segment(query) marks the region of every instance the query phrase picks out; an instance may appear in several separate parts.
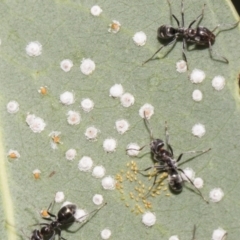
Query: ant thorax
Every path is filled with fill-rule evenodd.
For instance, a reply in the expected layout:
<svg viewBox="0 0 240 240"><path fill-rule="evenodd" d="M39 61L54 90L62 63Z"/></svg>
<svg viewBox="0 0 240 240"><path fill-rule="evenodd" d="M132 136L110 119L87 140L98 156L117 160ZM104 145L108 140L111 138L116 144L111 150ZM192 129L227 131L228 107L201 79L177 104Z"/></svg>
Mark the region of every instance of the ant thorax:
<svg viewBox="0 0 240 240"><path fill-rule="evenodd" d="M171 159L172 166L173 165L176 169L178 166L178 164L176 160L175 159Z"/></svg>

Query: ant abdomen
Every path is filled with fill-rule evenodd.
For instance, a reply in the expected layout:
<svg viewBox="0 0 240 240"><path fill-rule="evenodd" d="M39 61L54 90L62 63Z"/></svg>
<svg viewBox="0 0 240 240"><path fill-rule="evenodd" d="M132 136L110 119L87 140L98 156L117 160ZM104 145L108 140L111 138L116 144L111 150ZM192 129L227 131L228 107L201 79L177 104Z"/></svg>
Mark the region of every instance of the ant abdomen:
<svg viewBox="0 0 240 240"><path fill-rule="evenodd" d="M210 42L211 46L213 44L215 40L215 36L208 28L199 26L201 27L197 27L197 29L195 30L193 29L189 29L188 33L189 39L188 37L187 41L192 41L197 44L199 45L203 45L208 46Z"/></svg>
<svg viewBox="0 0 240 240"><path fill-rule="evenodd" d="M169 175L168 179L169 185L172 191L176 193L180 193L181 192L183 187L182 180L179 174L177 173L175 174Z"/></svg>
<svg viewBox="0 0 240 240"><path fill-rule="evenodd" d="M158 38L165 39L170 39L175 37L176 33L176 31L172 26L168 25L163 25L159 27L157 33Z"/></svg>

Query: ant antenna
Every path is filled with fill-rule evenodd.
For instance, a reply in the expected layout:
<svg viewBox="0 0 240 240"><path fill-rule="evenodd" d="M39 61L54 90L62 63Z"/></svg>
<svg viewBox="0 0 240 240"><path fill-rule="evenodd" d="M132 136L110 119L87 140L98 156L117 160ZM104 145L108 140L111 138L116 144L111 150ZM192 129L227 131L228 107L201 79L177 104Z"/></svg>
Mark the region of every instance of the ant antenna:
<svg viewBox="0 0 240 240"><path fill-rule="evenodd" d="M148 120L146 115L146 111L144 111L144 122L147 129L150 135L151 140L154 140L153 135L152 128L151 130L150 124Z"/></svg>
<svg viewBox="0 0 240 240"><path fill-rule="evenodd" d="M107 202L106 202L98 208L94 210L89 213L85 214L87 215L80 216L82 217L75 219L78 221L83 218L85 218L85 217L94 213L94 215L99 211L105 206L107 205Z"/></svg>
<svg viewBox="0 0 240 240"><path fill-rule="evenodd" d="M185 175L185 176L188 180L194 187L198 192L199 194L206 203L209 203L209 201L205 199L200 190L196 187L192 181L185 173L182 169L178 168L179 171Z"/></svg>

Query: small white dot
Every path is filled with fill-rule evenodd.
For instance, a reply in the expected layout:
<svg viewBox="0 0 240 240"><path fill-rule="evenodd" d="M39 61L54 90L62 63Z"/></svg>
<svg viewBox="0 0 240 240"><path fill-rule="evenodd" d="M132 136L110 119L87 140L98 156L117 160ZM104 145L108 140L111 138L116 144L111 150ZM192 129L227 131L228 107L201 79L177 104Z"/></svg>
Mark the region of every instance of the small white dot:
<svg viewBox="0 0 240 240"><path fill-rule="evenodd" d="M97 5L95 5L90 9L92 10L90 10L92 15L94 16L98 16L102 13L102 9Z"/></svg>
<svg viewBox="0 0 240 240"><path fill-rule="evenodd" d="M129 124L126 120L122 119L123 120L119 120L115 122L115 126L118 133L121 134L126 133L124 132L128 131L129 127Z"/></svg>
<svg viewBox="0 0 240 240"><path fill-rule="evenodd" d="M34 169L32 173L35 175L36 174L40 174L42 172L38 169L35 169L35 171Z"/></svg>
<svg viewBox="0 0 240 240"><path fill-rule="evenodd" d="M63 201L65 197L63 192L59 191L60 192L56 192L55 197L55 202L58 203L62 202Z"/></svg>
<svg viewBox="0 0 240 240"><path fill-rule="evenodd" d="M223 229L219 227L219 228L214 230L212 236L212 240L225 240L227 235L227 232Z"/></svg>
<svg viewBox="0 0 240 240"><path fill-rule="evenodd" d="M178 236L176 235L174 235L170 237L169 240L179 240Z"/></svg>
<svg viewBox="0 0 240 240"><path fill-rule="evenodd" d="M80 113L79 113L75 111L70 111L72 110L68 111L67 116L67 122L71 125L78 125L80 123L81 119Z"/></svg>
<svg viewBox="0 0 240 240"><path fill-rule="evenodd" d="M192 128L192 133L193 135L198 137L200 138L204 136L206 132L205 127L205 126L199 123L200 124L195 124Z"/></svg>
<svg viewBox="0 0 240 240"><path fill-rule="evenodd" d="M215 76L212 81L212 85L215 90L219 91L223 89L225 85L225 78L222 76Z"/></svg>
<svg viewBox="0 0 240 240"><path fill-rule="evenodd" d="M15 101L10 101L9 103L8 101L7 108L8 113L15 113L19 111L19 103Z"/></svg>
<svg viewBox="0 0 240 240"><path fill-rule="evenodd" d="M70 105L74 103L75 102L74 98L74 94L71 92L67 91L63 93L60 95L60 100L62 104L66 105Z"/></svg>
<svg viewBox="0 0 240 240"><path fill-rule="evenodd" d="M10 149L8 152L7 156L11 157L9 158L14 158L15 159L20 158L20 155L18 151L16 150Z"/></svg>
<svg viewBox="0 0 240 240"><path fill-rule="evenodd" d="M192 82L193 83L200 83L204 80L206 76L204 71L198 69L194 69L191 73L190 75L190 79Z"/></svg>
<svg viewBox="0 0 240 240"><path fill-rule="evenodd" d="M135 33L134 37L133 35L133 40L137 46L144 46L146 42L147 38L146 34L142 31Z"/></svg>
<svg viewBox="0 0 240 240"><path fill-rule="evenodd" d="M113 190L115 189L115 185L116 183L115 179L110 176L108 176L102 179L102 187L106 190Z"/></svg>
<svg viewBox="0 0 240 240"><path fill-rule="evenodd" d="M203 179L198 177L199 178L195 178L193 182L195 187L199 189L203 187L204 183Z"/></svg>
<svg viewBox="0 0 240 240"><path fill-rule="evenodd" d="M154 225L156 222L156 217L155 213L149 212L150 211L146 212L142 215L142 220L143 224L144 224L149 227Z"/></svg>
<svg viewBox="0 0 240 240"><path fill-rule="evenodd" d="M187 70L187 65L185 61L183 60L181 60L176 63L176 68L177 72L182 73L186 72Z"/></svg>
<svg viewBox="0 0 240 240"><path fill-rule="evenodd" d="M108 32L115 33L117 33L120 29L121 25L119 21L113 20L111 24L109 24L109 27Z"/></svg>
<svg viewBox="0 0 240 240"><path fill-rule="evenodd" d="M65 59L61 61L60 65L61 69L65 72L69 72L73 66L73 62L72 61L68 59Z"/></svg>
<svg viewBox="0 0 240 240"><path fill-rule="evenodd" d="M124 90L121 84L117 84L113 85L110 89L109 94L110 97L118 98L116 97L121 97L123 94Z"/></svg>
<svg viewBox="0 0 240 240"><path fill-rule="evenodd" d="M129 93L126 93L121 96L120 101L123 107L129 107L133 105L135 101L134 97L133 95Z"/></svg>
<svg viewBox="0 0 240 240"><path fill-rule="evenodd" d="M93 109L94 105L94 103L91 99L87 98L85 100L84 98L81 102L81 106L84 111L89 112Z"/></svg>
<svg viewBox="0 0 240 240"><path fill-rule="evenodd" d="M147 103L145 104L139 109L139 113L140 117L145 118L149 120L154 113L154 107L150 104Z"/></svg>
<svg viewBox="0 0 240 240"><path fill-rule="evenodd" d="M103 196L99 194L95 194L92 199L93 203L96 205L101 205L103 202Z"/></svg>
<svg viewBox="0 0 240 240"><path fill-rule="evenodd" d="M88 140L93 140L93 141L97 139L97 136L99 132L99 130L93 126L89 127L88 127L85 132L85 135Z"/></svg>
<svg viewBox="0 0 240 240"><path fill-rule="evenodd" d="M94 71L96 66L95 65L94 61L93 61L90 59L83 59L81 62L80 68L81 72L85 75L89 75Z"/></svg>
<svg viewBox="0 0 240 240"><path fill-rule="evenodd" d="M137 156L139 153L140 146L138 144L134 143L130 143L130 145L129 143L126 149L127 150L127 154L130 156Z"/></svg>
<svg viewBox="0 0 240 240"><path fill-rule="evenodd" d="M34 41L34 42L27 43L29 44L27 45L25 51L26 49L26 53L30 56L38 56L42 54L42 46L38 41Z"/></svg>
<svg viewBox="0 0 240 240"><path fill-rule="evenodd" d="M75 217L76 221L81 222L87 221L86 220L88 216L88 214L85 210L81 209L76 209L76 211L74 215L74 219Z"/></svg>
<svg viewBox="0 0 240 240"><path fill-rule="evenodd" d="M192 96L193 100L198 102L202 100L203 96L202 92L199 90L194 90L192 94Z"/></svg>
<svg viewBox="0 0 240 240"><path fill-rule="evenodd" d="M46 124L43 119L39 117L34 117L36 116L32 115L33 119L32 117L30 121L30 118L29 118L25 120L32 123L29 126L31 130L35 133L39 133L43 131L46 125Z"/></svg>
<svg viewBox="0 0 240 240"><path fill-rule="evenodd" d="M26 121L29 126L35 121L33 120L37 117L33 114L29 114L29 112L26 118Z"/></svg>
<svg viewBox="0 0 240 240"><path fill-rule="evenodd" d="M104 167L102 166L95 166L92 172L92 176L96 178L102 178L105 174L106 171Z"/></svg>
<svg viewBox="0 0 240 240"><path fill-rule="evenodd" d="M209 197L212 202L217 202L221 201L224 196L224 193L221 188L215 188L211 190L209 194Z"/></svg>
<svg viewBox="0 0 240 240"><path fill-rule="evenodd" d="M75 149L70 149L66 151L65 156L67 160L73 160L76 156L77 154Z"/></svg>
<svg viewBox="0 0 240 240"><path fill-rule="evenodd" d="M195 171L194 173L193 169L190 168L186 168L183 170L185 174L181 173L181 176L184 181L188 181L189 182L189 180L187 178L187 177L191 180L193 181L195 177Z"/></svg>
<svg viewBox="0 0 240 240"><path fill-rule="evenodd" d="M86 156L85 156L83 157L82 157L78 164L78 167L80 171L85 171L83 172L90 171L93 165L93 162L91 158Z"/></svg>
<svg viewBox="0 0 240 240"><path fill-rule="evenodd" d="M103 229L101 232L101 238L105 240L105 239L109 239L111 235L111 231L108 229Z"/></svg>
<svg viewBox="0 0 240 240"><path fill-rule="evenodd" d="M116 149L117 143L115 139L109 138L110 139L105 139L103 143L103 147L106 152L114 152Z"/></svg>

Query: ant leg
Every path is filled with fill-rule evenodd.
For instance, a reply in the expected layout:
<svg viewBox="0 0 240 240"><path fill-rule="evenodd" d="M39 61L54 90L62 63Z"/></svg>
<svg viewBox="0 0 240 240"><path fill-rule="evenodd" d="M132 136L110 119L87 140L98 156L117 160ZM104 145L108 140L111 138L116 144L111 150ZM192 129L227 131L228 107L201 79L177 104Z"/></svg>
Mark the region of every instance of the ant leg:
<svg viewBox="0 0 240 240"><path fill-rule="evenodd" d="M183 0L181 2L181 11L182 23L182 27L184 27L184 13Z"/></svg>
<svg viewBox="0 0 240 240"><path fill-rule="evenodd" d="M137 170L137 172L138 172L142 175L147 177L150 175L148 174L144 174L140 172L145 171L147 171L151 169L155 168L155 166L151 166L153 167L149 167L145 169L141 170Z"/></svg>
<svg viewBox="0 0 240 240"><path fill-rule="evenodd" d="M211 150L211 148L210 148L206 150L195 151L191 151L185 152L180 154L176 161L177 162L179 162L181 159L184 153L185 154L199 154L197 153L201 154L202 152L202 154L207 152Z"/></svg>
<svg viewBox="0 0 240 240"><path fill-rule="evenodd" d="M56 215L55 215L50 212L51 208L54 206L54 202L55 201L51 202L47 210L47 212L50 217L41 217L46 220L51 220L51 218L52 218L56 219Z"/></svg>
<svg viewBox="0 0 240 240"><path fill-rule="evenodd" d="M143 65L147 63L148 62L153 59L153 58L157 53L161 51L162 48L163 50L163 48L176 43L178 36L177 34L172 41L165 45L162 45L151 57L141 64Z"/></svg>
<svg viewBox="0 0 240 240"><path fill-rule="evenodd" d="M169 0L167 0L169 6L170 12L170 17L171 25L173 25L172 17L173 13L172 15L172 9L171 4Z"/></svg>
<svg viewBox="0 0 240 240"><path fill-rule="evenodd" d="M147 197L152 190L155 184L156 184L157 174L155 174L154 179L154 181L151 187L144 197L145 199Z"/></svg>
<svg viewBox="0 0 240 240"><path fill-rule="evenodd" d="M145 147L147 146L145 145L143 146L142 147L138 149L130 148L126 149L126 151L132 150L136 151L140 151Z"/></svg>
<svg viewBox="0 0 240 240"><path fill-rule="evenodd" d="M196 230L196 225L194 225L193 231L193 235L192 240L196 240L195 236Z"/></svg>
<svg viewBox="0 0 240 240"><path fill-rule="evenodd" d="M211 31L213 32L219 28L223 26L227 26L229 28L225 29L223 29L219 31L224 31L229 30L233 28L234 28L239 24L240 20L239 19L236 23L232 24L219 24Z"/></svg>
<svg viewBox="0 0 240 240"><path fill-rule="evenodd" d="M167 0L169 5L170 11L170 17L171 25L173 25L172 17L173 18L174 18L177 23L178 27L180 27L180 25L179 21L175 15L173 13L172 15L172 10L170 1L168 0Z"/></svg>
<svg viewBox="0 0 240 240"><path fill-rule="evenodd" d="M204 197L201 192L194 184L191 179L187 176L183 170L179 168L176 169L181 172L183 175L184 173L184 175L188 180L194 187L198 192L199 194L203 199L206 203L209 203Z"/></svg>
<svg viewBox="0 0 240 240"><path fill-rule="evenodd" d="M188 63L185 51L186 49L186 40L184 37L182 42L183 42L182 52L184 60L186 63L187 67L187 71L189 71Z"/></svg>
<svg viewBox="0 0 240 240"><path fill-rule="evenodd" d="M166 140L167 150L171 150L170 151L172 155L173 156L174 156L172 147L171 146L169 143L169 136L167 124L167 121L165 121L165 140L166 138L165 142Z"/></svg>
<svg viewBox="0 0 240 240"><path fill-rule="evenodd" d="M206 4L204 4L202 10L202 12L195 20L191 22L188 28L192 28L191 27L194 23L200 19L199 23L197 24L199 25L200 22L203 17Z"/></svg>
<svg viewBox="0 0 240 240"><path fill-rule="evenodd" d="M213 55L213 51L212 46L210 40L209 43L209 50L210 56L213 60L220 61L220 60L214 58ZM219 53L214 52L214 53L218 58L222 59L222 60L222 62L224 62L228 64L229 62L227 58L223 56L218 54Z"/></svg>
<svg viewBox="0 0 240 240"><path fill-rule="evenodd" d="M48 226L50 224L46 223L38 223L30 226L38 226L36 225L44 226Z"/></svg>

